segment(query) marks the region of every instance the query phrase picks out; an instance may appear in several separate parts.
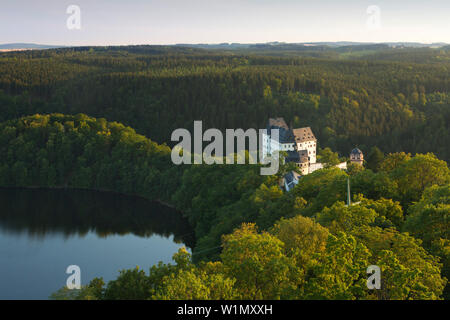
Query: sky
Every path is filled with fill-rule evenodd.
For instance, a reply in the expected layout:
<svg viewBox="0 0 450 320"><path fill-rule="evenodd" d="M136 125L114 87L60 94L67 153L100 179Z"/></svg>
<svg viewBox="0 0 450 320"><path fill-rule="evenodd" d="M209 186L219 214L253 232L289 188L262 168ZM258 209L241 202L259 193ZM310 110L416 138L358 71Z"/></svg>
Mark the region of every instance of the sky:
<svg viewBox="0 0 450 320"><path fill-rule="evenodd" d="M0 0L0 43L31 43L74 46L87 45L165 44L186 43L257 43L277 41L290 42L353 41L362 42L420 42L424 43L441 42L450 43L450 0L313 0L309 1L297 0L68 0ZM70 5L75 5L79 10L79 16L76 10L67 12Z"/></svg>

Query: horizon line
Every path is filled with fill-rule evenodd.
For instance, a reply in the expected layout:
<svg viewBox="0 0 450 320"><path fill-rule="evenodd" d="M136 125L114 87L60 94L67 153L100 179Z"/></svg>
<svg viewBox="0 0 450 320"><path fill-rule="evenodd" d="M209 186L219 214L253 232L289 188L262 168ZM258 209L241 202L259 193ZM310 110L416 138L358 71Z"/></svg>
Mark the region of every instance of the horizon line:
<svg viewBox="0 0 450 320"><path fill-rule="evenodd" d="M430 45L437 44L450 44L449 42L441 41L426 42L416 41L362 41L340 40L335 41L313 41L293 42L277 41L255 42L187 42L165 43L133 43L111 44L82 44L78 45L66 44L53 44L33 42L14 42L0 43L0 46L7 45L34 45L41 46L64 47L94 47L117 46L131 46L154 45L166 46L185 45L231 45L235 44L246 45L269 44L314 44L337 43L371 44L393 44L397 43Z"/></svg>

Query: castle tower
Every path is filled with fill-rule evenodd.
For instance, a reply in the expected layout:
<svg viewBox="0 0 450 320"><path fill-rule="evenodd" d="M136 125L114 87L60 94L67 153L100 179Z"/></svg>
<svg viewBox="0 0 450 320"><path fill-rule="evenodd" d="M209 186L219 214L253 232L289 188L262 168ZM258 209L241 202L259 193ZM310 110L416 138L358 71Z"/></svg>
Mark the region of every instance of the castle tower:
<svg viewBox="0 0 450 320"><path fill-rule="evenodd" d="M314 135L310 127L305 127L303 128L298 128L292 130L295 137L296 146L298 151L305 150L310 163L316 163L316 150L317 140Z"/></svg>
<svg viewBox="0 0 450 320"><path fill-rule="evenodd" d="M355 148L351 151L350 156L350 160L352 163L356 163L363 166L364 158L363 154L361 150L357 148Z"/></svg>

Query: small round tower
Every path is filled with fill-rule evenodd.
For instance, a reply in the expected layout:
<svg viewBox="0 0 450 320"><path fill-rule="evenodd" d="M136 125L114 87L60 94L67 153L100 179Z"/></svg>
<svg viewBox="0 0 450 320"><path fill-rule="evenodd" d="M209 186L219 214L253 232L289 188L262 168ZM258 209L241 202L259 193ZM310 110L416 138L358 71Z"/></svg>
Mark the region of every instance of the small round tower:
<svg viewBox="0 0 450 320"><path fill-rule="evenodd" d="M363 165L364 157L362 152L359 148L355 148L351 151L350 156L350 160L352 163L356 163L360 165Z"/></svg>

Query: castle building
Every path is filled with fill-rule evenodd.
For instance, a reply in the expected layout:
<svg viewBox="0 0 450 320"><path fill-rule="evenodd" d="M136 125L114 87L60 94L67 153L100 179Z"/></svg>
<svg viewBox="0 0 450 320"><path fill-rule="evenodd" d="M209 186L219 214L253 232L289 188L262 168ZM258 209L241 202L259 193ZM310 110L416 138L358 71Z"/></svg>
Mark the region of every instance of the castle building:
<svg viewBox="0 0 450 320"><path fill-rule="evenodd" d="M309 127L304 127L306 128L302 128L294 129L292 130L295 138L295 142L297 147L297 150L306 150L308 158L310 163L316 163L316 148L317 140L312 132L311 128Z"/></svg>
<svg viewBox="0 0 450 320"><path fill-rule="evenodd" d="M355 148L351 151L350 155L350 159L351 163L356 163L363 166L364 158L363 154L361 150L357 148Z"/></svg>
<svg viewBox="0 0 450 320"><path fill-rule="evenodd" d="M267 127L267 134L263 134L263 144L262 149L263 153L263 157L269 156L278 151L285 151L287 154L284 161L295 163L301 175L294 171L289 172L284 178L284 186L287 191L291 190L298 183L301 176L306 175L320 169L324 168L324 163L317 162L317 140L310 127L291 129L286 123L283 117L269 119ZM363 154L357 147L351 151L350 158L351 161L362 165L363 161ZM271 129L279 129L279 138L278 140L271 136ZM347 162L341 162L335 166L341 169L347 169Z"/></svg>
<svg viewBox="0 0 450 320"><path fill-rule="evenodd" d="M288 126L283 117L278 118L270 118L267 127L267 134L263 135L263 144L262 148L264 157L272 155L275 151L283 151L287 152L286 162L292 162L296 164L303 176L311 172L311 168L318 169L323 167L321 164L316 166L316 155L317 141L310 127L292 129ZM278 142L273 136L272 138L270 129L279 129L279 137Z"/></svg>
<svg viewBox="0 0 450 320"><path fill-rule="evenodd" d="M267 127L267 134L263 134L263 156L271 155L276 151L288 151L288 157L285 161L298 161L301 159L304 167L306 167L305 155L307 158L307 162L312 163L316 163L316 149L317 141L310 127L290 129L283 118L270 118ZM278 141L271 136L271 129L279 129L279 137ZM295 153L299 153L299 155L293 154Z"/></svg>
<svg viewBox="0 0 450 320"><path fill-rule="evenodd" d="M309 173L310 161L308 155L307 150L303 150L297 151L298 150L294 151L288 151L287 156L285 159L286 162L291 162L295 163L302 175L305 175Z"/></svg>

